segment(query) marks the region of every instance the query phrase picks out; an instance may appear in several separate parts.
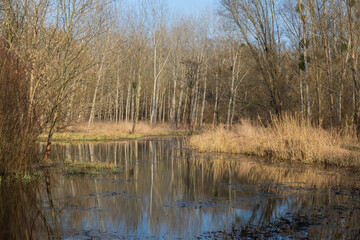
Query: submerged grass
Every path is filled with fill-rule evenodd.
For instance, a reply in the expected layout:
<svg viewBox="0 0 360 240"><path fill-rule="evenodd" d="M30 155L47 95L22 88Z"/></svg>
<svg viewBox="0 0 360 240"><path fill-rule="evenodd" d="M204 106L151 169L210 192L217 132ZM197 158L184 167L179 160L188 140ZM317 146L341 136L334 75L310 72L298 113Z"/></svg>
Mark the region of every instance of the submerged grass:
<svg viewBox="0 0 360 240"><path fill-rule="evenodd" d="M170 124L158 124L153 126L147 123L142 122L138 122L135 133L131 133L132 127L132 123L128 122L121 122L117 123L109 122L96 122L89 126L87 123L72 126L61 132L55 133L53 137L53 141L60 141L64 142L75 141L104 141L124 139L135 139L150 136L156 136L179 135L186 135L189 133L184 129L176 129L172 128ZM40 136L40 141L46 141L46 135L44 134Z"/></svg>
<svg viewBox="0 0 360 240"><path fill-rule="evenodd" d="M315 127L305 121L301 123L297 117L286 115L280 118L274 118L271 125L267 128L260 124L255 125L246 120L235 126L230 130L225 129L223 125L190 138L190 144L195 148L203 152L208 151L215 152L240 153L260 156L269 158L273 160L282 160L297 161L305 163L312 163L327 164L348 167L360 167L360 152L352 149L359 149L358 141L352 131L334 132L330 132L318 127Z"/></svg>

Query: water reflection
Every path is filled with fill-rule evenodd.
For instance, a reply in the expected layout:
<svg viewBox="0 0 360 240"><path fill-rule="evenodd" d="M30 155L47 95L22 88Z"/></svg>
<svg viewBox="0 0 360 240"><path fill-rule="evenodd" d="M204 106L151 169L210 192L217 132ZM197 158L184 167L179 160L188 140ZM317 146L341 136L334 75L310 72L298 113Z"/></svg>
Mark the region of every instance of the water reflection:
<svg viewBox="0 0 360 240"><path fill-rule="evenodd" d="M59 234L55 228L57 220L53 221L44 214L42 204L44 201L51 202L51 196L48 191L42 196L39 194L41 193L40 189L44 179L39 179L35 181L29 182L19 179L16 180L12 179L10 180L1 180L0 185L0 239L56 239Z"/></svg>
<svg viewBox="0 0 360 240"><path fill-rule="evenodd" d="M92 176L66 176L58 171L51 171L40 187L37 199L41 199L41 211L52 230L51 236L55 236L58 231L61 237L93 237L112 238L133 237L188 238L196 236L206 236L204 233L231 229L232 225L239 227L251 224L267 224L281 217L302 213L315 219L311 225L298 233L303 237L324 238L335 235L341 238L359 233L360 212L359 177L354 174L347 174L343 171L326 170L317 168L279 164L271 164L243 157L225 156L196 155L185 149L181 139L120 142L100 144L55 145L51 158L56 161L87 162L104 162L114 164L122 169L121 173ZM45 236L49 232L46 227L39 228L39 232Z"/></svg>

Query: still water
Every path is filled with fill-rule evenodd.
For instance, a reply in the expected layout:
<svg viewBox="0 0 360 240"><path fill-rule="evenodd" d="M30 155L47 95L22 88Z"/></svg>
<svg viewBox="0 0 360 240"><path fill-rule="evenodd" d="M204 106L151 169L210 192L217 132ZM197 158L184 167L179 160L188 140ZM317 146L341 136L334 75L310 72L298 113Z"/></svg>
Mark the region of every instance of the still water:
<svg viewBox="0 0 360 240"><path fill-rule="evenodd" d="M263 160L236 155L221 155L199 154L187 149L183 139L171 138L107 143L67 144L54 144L51 158L57 165L45 170L44 177L37 181L28 183L1 183L1 198L2 210L1 235L16 238L114 239L135 238L165 239L182 238L222 238L233 229L243 229L249 226L269 226L276 221L280 225L293 223L293 229L287 233L276 233L264 236L283 237L335 238L333 239L356 238L360 233L360 181L359 174L344 170L327 169L293 164L269 163ZM68 175L58 169L64 161L76 163L97 162L115 165L119 172L90 175ZM261 231L274 231L273 227Z"/></svg>

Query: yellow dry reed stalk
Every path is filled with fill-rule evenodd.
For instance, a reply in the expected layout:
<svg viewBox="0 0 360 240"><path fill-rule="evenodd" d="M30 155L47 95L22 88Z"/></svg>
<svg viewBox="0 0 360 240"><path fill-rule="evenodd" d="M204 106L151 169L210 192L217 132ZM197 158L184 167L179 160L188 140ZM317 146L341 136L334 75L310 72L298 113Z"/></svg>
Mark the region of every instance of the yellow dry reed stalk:
<svg viewBox="0 0 360 240"><path fill-rule="evenodd" d="M238 145L234 140L238 136L233 132L229 131L224 128L224 126L218 126L200 135L195 135L190 138L190 144L196 147L199 151L203 152L207 151L216 152L241 153L240 149Z"/></svg>
<svg viewBox="0 0 360 240"><path fill-rule="evenodd" d="M297 161L305 163L313 163L328 164L342 166L360 166L360 152L352 151L344 147L344 143L355 143L359 145L349 129L341 134L331 132L318 127L313 126L310 122L303 120L296 116L286 114L280 117L272 117L271 123L266 127L260 124L256 125L252 124L247 120L243 120L237 125L233 127L231 131L226 129L222 126L206 131L199 135L191 137L190 144L195 148L202 152L211 151L209 152L241 153L255 155L277 160L282 160Z"/></svg>

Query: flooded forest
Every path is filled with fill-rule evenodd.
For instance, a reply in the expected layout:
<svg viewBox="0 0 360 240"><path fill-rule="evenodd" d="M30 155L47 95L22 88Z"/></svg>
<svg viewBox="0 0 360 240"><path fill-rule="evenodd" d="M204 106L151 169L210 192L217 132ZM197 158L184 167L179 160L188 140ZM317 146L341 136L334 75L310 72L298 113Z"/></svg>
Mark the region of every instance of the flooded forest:
<svg viewBox="0 0 360 240"><path fill-rule="evenodd" d="M209 8L200 9L196 15L172 11L167 0L0 0L0 239L268 239L357 239L360 235L360 24L360 2L353 0L218 0Z"/></svg>

